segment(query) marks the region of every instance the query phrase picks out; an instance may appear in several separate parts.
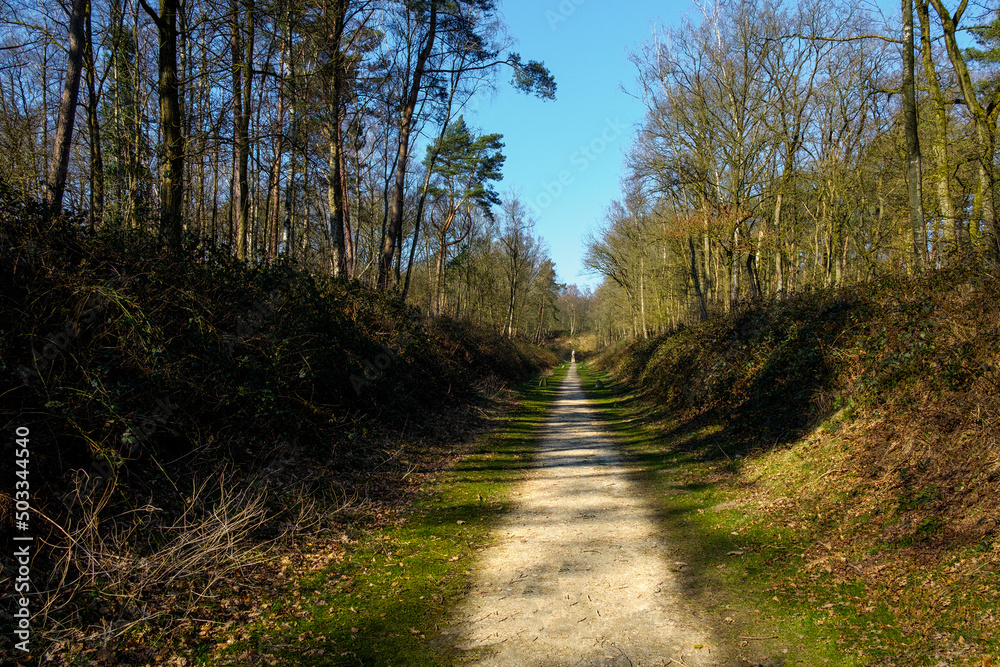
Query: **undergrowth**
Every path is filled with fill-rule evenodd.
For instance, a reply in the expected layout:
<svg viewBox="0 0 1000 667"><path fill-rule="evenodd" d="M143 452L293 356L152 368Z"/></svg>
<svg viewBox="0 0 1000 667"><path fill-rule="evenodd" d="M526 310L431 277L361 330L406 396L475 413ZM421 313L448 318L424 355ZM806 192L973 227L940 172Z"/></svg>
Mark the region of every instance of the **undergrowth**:
<svg viewBox="0 0 1000 667"><path fill-rule="evenodd" d="M752 598L763 611L772 599L776 627L791 628L820 621L838 628L839 640L829 649L863 665L987 665L1000 656L999 588L1000 453L998 449L1000 305L1000 283L990 275L955 269L911 279L891 278L846 290L817 293L746 309L737 314L651 340L634 342L605 353L596 363L614 378L611 389L593 390L596 398L618 393L616 406L649 425L649 433L633 436L633 451L659 485L680 477L681 501L697 501L679 514L701 531L700 550L717 534L734 537L718 547L719 565L740 564Z"/></svg>
<svg viewBox="0 0 1000 667"><path fill-rule="evenodd" d="M377 524L388 508L406 498L407 476L442 459L425 453L481 427L483 411L505 387L557 362L550 352L466 323L426 319L394 297L353 282L307 274L287 259L254 267L235 261L227 250L188 243L180 253L168 253L150 236L110 226L93 234L75 217L47 218L41 207L0 186L0 382L5 461L14 461L14 428L30 429L31 533L39 545L32 565L33 659L70 653L110 655L117 641L157 618L165 639L197 608L215 601L220 590L260 584L256 573L302 535L326 535L350 524ZM13 467L5 464L0 496L0 537L5 578L13 573ZM4 586L0 608L6 626L13 608L12 587ZM0 653L10 649L11 634L4 633Z"/></svg>
<svg viewBox="0 0 1000 667"><path fill-rule="evenodd" d="M517 406L504 415L503 426L470 444L456 462L440 475L422 476L415 490L415 501L391 523L346 544L343 549L324 556L324 549L309 545L316 560L305 573L289 582L290 590L258 602L258 614L246 627L222 629L201 664L220 665L270 664L323 665L432 665L463 664L474 657L455 647L461 638L454 613L473 586L479 552L489 543L491 529L511 508L510 490L529 468L544 419L568 368L563 364L544 387L521 386Z"/></svg>

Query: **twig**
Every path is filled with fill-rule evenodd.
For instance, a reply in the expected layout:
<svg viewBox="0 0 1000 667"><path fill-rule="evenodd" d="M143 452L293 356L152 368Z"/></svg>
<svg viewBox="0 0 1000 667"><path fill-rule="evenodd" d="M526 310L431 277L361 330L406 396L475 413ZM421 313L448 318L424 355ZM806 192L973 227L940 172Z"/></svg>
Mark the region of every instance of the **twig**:
<svg viewBox="0 0 1000 667"><path fill-rule="evenodd" d="M766 636L740 636L739 639L746 640L758 640L775 639L780 636L776 634Z"/></svg>
<svg viewBox="0 0 1000 667"><path fill-rule="evenodd" d="M631 660L623 650L619 646L615 645L615 647L620 653L620 654L628 660L630 667L634 667L634 665Z"/></svg>

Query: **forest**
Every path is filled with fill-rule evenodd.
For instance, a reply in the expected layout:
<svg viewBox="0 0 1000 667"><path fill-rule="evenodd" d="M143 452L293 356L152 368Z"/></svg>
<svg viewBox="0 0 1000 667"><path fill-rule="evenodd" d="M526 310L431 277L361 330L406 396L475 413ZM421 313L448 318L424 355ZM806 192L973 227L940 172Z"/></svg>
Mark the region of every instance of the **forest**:
<svg viewBox="0 0 1000 667"><path fill-rule="evenodd" d="M52 210L86 210L89 230L143 230L173 247L225 248L237 259L257 264L286 258L315 273L351 279L398 294L427 310L528 333L536 339L554 328L560 290L550 258L525 208L514 193L498 194L504 160L502 135L477 132L466 124L463 111L477 109L498 85L508 85L547 101L555 98L556 82L543 65L509 50L510 43L493 2L357 2L346 0L327 3L165 3L156 10L142 1L94 3L78 0L66 12L59 4L4 3L0 17L5 33L0 57L1 179L26 196L43 199Z"/></svg>
<svg viewBox="0 0 1000 667"><path fill-rule="evenodd" d="M620 83L645 109L627 144L616 198L576 240L595 286L571 284L553 259L551 217L505 183L504 135L476 124L479 110L504 88L554 106L560 73L520 52L495 0L43 0L0 0L0 471L0 665L381 665L548 664L993 666L1000 657L1000 503L1000 308L997 138L1000 113L1000 8L984 0L706 2L626 50L636 79ZM597 7L567 0L535 17L555 31ZM550 629L524 626L549 613Z"/></svg>
<svg viewBox="0 0 1000 667"><path fill-rule="evenodd" d="M906 0L901 13L888 18L874 6L824 2L776 3L754 1L711 5L697 21L665 29L633 55L647 112L641 129L628 150L622 195L608 207L603 227L590 238L585 263L605 280L597 294L594 322L604 341L649 336L735 310L740 303L784 298L793 293L869 282L877 277L960 265L993 267L1000 256L996 215L996 139L999 108L997 8L963 1L951 6L939 0Z"/></svg>

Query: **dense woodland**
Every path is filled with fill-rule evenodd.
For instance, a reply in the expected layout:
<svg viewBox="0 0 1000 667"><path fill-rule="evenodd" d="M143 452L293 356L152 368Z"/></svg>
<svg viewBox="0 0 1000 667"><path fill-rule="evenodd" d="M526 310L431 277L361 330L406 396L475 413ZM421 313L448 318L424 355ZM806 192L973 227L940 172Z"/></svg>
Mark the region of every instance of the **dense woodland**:
<svg viewBox="0 0 1000 667"><path fill-rule="evenodd" d="M91 231L142 230L158 235L166 245L220 249L257 266L284 257L317 274L351 278L397 294L435 315L446 314L535 338L556 327L556 300L577 301L555 281L554 268L525 208L514 195L498 195L504 161L502 135L477 132L463 120L502 83L547 100L555 98L555 81L543 65L513 53L493 1L430 2L375 0L261 3L254 0L191 2L164 0L157 9L142 0L76 1L71 4L7 2L0 6L3 35L0 57L0 178L27 196L45 200L51 210L86 210ZM574 329L575 311L564 328Z"/></svg>
<svg viewBox="0 0 1000 667"><path fill-rule="evenodd" d="M648 113L630 149L621 199L608 206L603 227L589 239L586 265L605 279L595 299L560 284L530 215L515 194L499 195L504 160L502 136L470 128L464 117L502 83L544 99L555 98L555 81L543 65L514 53L493 2L398 2L366 0L266 4L165 1L157 10L142 1L77 2L71 5L5 2L0 11L5 31L0 60L0 178L30 197L44 198L51 209L86 210L91 230L141 229L156 233L167 244L219 249L256 265L287 256L317 274L348 277L400 295L429 313L468 319L539 340L550 330L579 331L590 310L603 341L652 334L732 310L741 303L869 280L885 273L995 261L1000 255L996 216L997 53L998 13L988 3L905 0L903 17L850 3L747 1L706 5L701 14L659 33L632 55Z"/></svg>
<svg viewBox="0 0 1000 667"><path fill-rule="evenodd" d="M1000 12L984 0L901 0L903 21L845 2L751 0L699 4L703 14L655 36L633 55L647 114L628 152L621 196L587 243L586 264L604 281L594 293L562 284L525 203L503 187L504 138L468 120L494 87L507 84L544 102L555 97L556 81L543 64L517 55L491 0L161 0L156 8L146 0L0 0L0 417L7 431L30 432L30 452L17 475L31 480L30 531L39 546L32 564L33 664L191 664L298 664L274 657L313 634L317 664L367 644L440 650L432 608L466 585L479 536L510 506L491 497L504 474L521 475L535 430L557 389L542 378L575 350L612 371L608 385L587 384L598 402L662 410L670 433L643 462L665 466L671 446L708 466L705 487L779 494L779 525L804 530L788 558L830 552L790 566L789 582L841 549L852 558L825 571L855 584L866 615L879 596L919 653L939 650L938 616L960 644L997 642L995 577L1000 510L998 317L997 122L1000 110ZM359 547L370 533L410 521L420 530L405 547L432 560L426 584L366 580L398 546ZM408 513L449 467L482 485L450 498L457 508ZM299 581L334 562L323 583L325 627L293 625L309 592ZM924 567L936 551L971 555L967 580ZM0 543L13 545L13 487L0 492ZM736 591L784 606L791 598L742 579ZM932 576L955 589L942 608L926 604ZM798 590L826 623L835 605ZM445 527L469 557L442 556ZM506 423L508 445L473 442ZM722 569L745 551L719 541ZM454 468L475 445L484 447L480 463ZM864 632L892 624L858 613ZM749 501L732 505L742 522L754 511ZM9 590L0 593L0 617L8 619ZM787 481L789 488L754 486L759 479ZM657 421L655 410L621 423ZM14 645L0 634L0 659ZM914 594L899 602L908 576Z"/></svg>
<svg viewBox="0 0 1000 667"><path fill-rule="evenodd" d="M445 464L489 412L504 409L508 387L558 363L556 355L531 343L559 327L557 305L563 302L569 330L582 325L585 298L557 283L553 263L518 197L500 194L504 157L502 136L473 128L465 119L500 84L548 99L555 96L555 81L542 64L513 54L493 1L334 0L317 2L201 1L15 2L0 3L0 422L30 436L31 530L45 547L33 561L33 658L65 664L88 643L102 644L165 613L159 634L179 640L190 614L214 615L193 602L212 600L231 574L240 580L253 571L272 584L278 560L264 553L306 535L345 536L345 525L375 526L407 502L428 472ZM0 542L11 545L14 490L0 493ZM122 641L137 648L136 665L154 660L143 630ZM180 584L193 595L181 601L167 592ZM0 637L0 663L12 647Z"/></svg>
<svg viewBox="0 0 1000 667"><path fill-rule="evenodd" d="M586 263L605 279L595 303L595 322L605 342L625 337L645 337L726 312L752 301L781 299L792 293L864 282L889 273L910 273L959 264L979 266L1000 260L997 214L996 116L1000 111L997 8L991 3L903 0L903 25L898 11L885 18L874 6L823 2L782 3L763 0L708 4L698 20L663 30L633 55L647 112L641 130L630 148L621 198L608 208L603 228L589 241Z"/></svg>

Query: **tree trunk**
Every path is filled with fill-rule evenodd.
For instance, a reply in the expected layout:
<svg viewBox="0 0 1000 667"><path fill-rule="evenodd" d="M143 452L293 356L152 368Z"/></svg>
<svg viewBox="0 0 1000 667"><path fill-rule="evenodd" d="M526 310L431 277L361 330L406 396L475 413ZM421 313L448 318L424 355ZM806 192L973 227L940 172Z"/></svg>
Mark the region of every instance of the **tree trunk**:
<svg viewBox="0 0 1000 667"><path fill-rule="evenodd" d="M703 287L707 301L713 300L713 287L717 282L712 275L711 266L711 243L706 223L704 232L702 235L702 252L703 270L702 274L705 283Z"/></svg>
<svg viewBox="0 0 1000 667"><path fill-rule="evenodd" d="M180 246L182 227L184 148L184 139L181 132L181 119L179 85L177 74L177 43L176 14L179 7L179 0L161 0L163 26L160 30L160 50L158 66L160 71L160 94L161 128L164 152L164 162L161 168L162 187L161 230L169 245L177 250Z"/></svg>
<svg viewBox="0 0 1000 667"><path fill-rule="evenodd" d="M253 245L251 241L251 237L254 218L250 216L252 199L249 185L251 181L248 172L248 163L251 151L250 130L250 122L252 111L253 67L255 40L254 18L255 8L254 0L246 0L246 19L243 68L244 76L240 143L242 144L240 171L240 177L243 182L242 190L243 194L240 215L245 231L244 247L246 256L253 257Z"/></svg>
<svg viewBox="0 0 1000 667"><path fill-rule="evenodd" d="M284 86L282 80L285 62L285 49L287 45L287 27L284 32L282 49L279 62L278 97L276 115L276 133L273 158L269 175L268 192L269 209L267 215L271 229L271 234L268 240L269 251L268 255L269 259L274 259L279 255L282 227L280 216L281 207L280 176L284 134L283 129L285 101Z"/></svg>
<svg viewBox="0 0 1000 667"><path fill-rule="evenodd" d="M776 282L775 291L775 297L780 299L784 288L784 281L782 261L782 245L781 222L781 215L783 199L783 193L779 192L776 197L774 216L775 238L775 278Z"/></svg>
<svg viewBox="0 0 1000 667"><path fill-rule="evenodd" d="M437 24L437 3L431 3L429 26L425 44L418 56L408 97L401 117L396 161L391 214L389 218L379 263L378 280L378 287L383 290L388 288L390 275L393 269L393 261L401 235L405 189L405 178L409 152L409 137L412 130L412 122L418 99L422 79L435 39Z"/></svg>
<svg viewBox="0 0 1000 667"><path fill-rule="evenodd" d="M348 192L342 124L338 122L337 129L340 147L337 158L337 172L336 176L338 185L339 207L341 215L341 229L343 230L344 266L347 276L353 279L355 271L355 252Z"/></svg>
<svg viewBox="0 0 1000 667"><path fill-rule="evenodd" d="M539 322L535 337L535 345L540 344L542 339L542 330L544 322L545 304L545 299L543 293L540 297L540 309Z"/></svg>
<svg viewBox="0 0 1000 667"><path fill-rule="evenodd" d="M71 144L83 63L85 36L85 19L89 12L89 0L73 0L69 29L69 49L65 79L59 109L55 140L46 185L45 201L49 213L54 215L60 213L67 178Z"/></svg>
<svg viewBox="0 0 1000 667"><path fill-rule="evenodd" d="M506 326L508 339L512 339L514 334L513 319L516 302L516 292L514 287L512 286L509 297L508 305L507 328Z"/></svg>
<svg viewBox="0 0 1000 667"><path fill-rule="evenodd" d="M152 203L140 202L136 196L143 184L150 189L142 188L143 194L151 194L152 184L146 180L145 163L146 156L143 147L145 132L144 124L145 120L144 106L138 102L138 93L143 87L143 68L139 66L138 55L135 64L131 69L132 85L131 105L132 111L132 126L125 132L132 131L132 153L129 160L127 207L126 217L131 221L132 227L138 228L147 224L147 220L140 220L140 214L145 218ZM133 20L132 31L135 54L139 54L141 48L139 4L133 4Z"/></svg>
<svg viewBox="0 0 1000 667"><path fill-rule="evenodd" d="M332 272L334 277L346 276L346 262L344 228L341 221L342 197L340 193L339 144L336 139L337 129L334 125L328 128L330 135L329 142L327 195L328 217L328 224L330 232L333 258L331 258ZM334 122L339 123L339 118Z"/></svg>
<svg viewBox="0 0 1000 667"><path fill-rule="evenodd" d="M1000 261L1000 231L998 227L995 206L994 188L995 184L994 168L995 150L995 136L989 120L977 124L977 137L979 141L981 154L979 166L979 187L982 204L982 218L986 232L987 255L995 261ZM991 124L995 128L995 118Z"/></svg>
<svg viewBox="0 0 1000 667"><path fill-rule="evenodd" d="M177 51L178 58L177 77L178 82L190 80L188 69L190 65L190 41L188 37L187 16L186 5L182 4L178 7L177 21L178 25L177 36L178 40ZM192 86L187 86L178 91L178 101L180 129L180 135L186 139L191 136L191 107L188 92ZM190 208L191 197L182 197L181 209L182 231L189 227L193 212ZM182 192L189 193L192 187L190 165L183 171L182 186ZM186 145L184 149L185 154L190 150L190 145Z"/></svg>
<svg viewBox="0 0 1000 667"><path fill-rule="evenodd" d="M698 298L700 313L700 321L704 321L708 320L708 315L704 295L702 291L696 264L696 256L695 247L691 236L688 236L688 243L691 255L691 272L697 297Z"/></svg>
<svg viewBox="0 0 1000 667"><path fill-rule="evenodd" d="M284 254L288 257L295 257L293 250L296 237L294 222L294 183L296 175L296 158L293 138L293 147L290 153L289 168L289 173L286 183L286 190L284 200L284 213L282 227L282 236L284 244Z"/></svg>
<svg viewBox="0 0 1000 667"><path fill-rule="evenodd" d="M343 85L346 72L342 50L342 40L345 27L347 8L348 3L344 0L335 0L333 4L334 18L333 32L328 41L332 52L332 84L330 88L329 115L328 203L329 221L334 249L333 265L335 276L348 275L348 250L349 236L347 229L346 192L344 188L343 163L343 141L341 112L343 104Z"/></svg>
<svg viewBox="0 0 1000 667"><path fill-rule="evenodd" d="M105 193L104 168L101 141L101 134L98 113L99 100L96 89L96 75L93 54L92 25L90 12L86 14L86 40L85 55L87 72L88 102L87 108L88 114L88 126L90 137L90 164L91 194L90 209L91 230L95 229L101 225L104 215Z"/></svg>
<svg viewBox="0 0 1000 667"><path fill-rule="evenodd" d="M419 236L419 232L428 191L429 181L439 153L435 150L430 156L420 197L417 208L415 221L413 238L409 255L402 293L402 301L406 301L410 283L410 276L415 256L415 252ZM456 85L451 85L443 123L437 141L434 146L440 145L450 123L451 112L456 89Z"/></svg>
<svg viewBox="0 0 1000 667"><path fill-rule="evenodd" d="M410 250L401 298L405 303L409 290L411 273L418 241L423 212L426 200L428 188L434 161L436 158L436 153L432 156L432 160L427 169L418 205L415 219L413 237Z"/></svg>
<svg viewBox="0 0 1000 667"><path fill-rule="evenodd" d="M935 132L932 147L932 154L934 158L934 176L937 183L938 200L945 233L953 235L954 253L960 257L966 252L961 223L958 218L950 185L951 173L948 152L948 117L945 99L939 83L933 58L929 13L929 0L917 0L916 8L920 23L922 52L925 75L930 93L935 123Z"/></svg>
<svg viewBox="0 0 1000 667"><path fill-rule="evenodd" d="M181 119L179 85L177 74L177 12L179 8L179 0L161 0L159 16L144 0L139 0L143 8L156 24L158 30L159 44L158 62L160 123L163 146L163 158L160 166L161 184L160 232L169 247L179 250L182 231L184 147L184 138L181 132Z"/></svg>
<svg viewBox="0 0 1000 667"><path fill-rule="evenodd" d="M985 108L976 97L976 88L956 38L959 24L968 2L963 0L953 17L946 9L941 0L930 0L941 20L946 48L966 105L974 121L979 147L979 185L974 210L980 210L987 235L987 253L992 260L1000 261L1000 232L998 228L994 201L995 169L995 137L997 117L1000 107L993 101ZM974 216L972 221L978 224L979 220Z"/></svg>
<svg viewBox="0 0 1000 667"><path fill-rule="evenodd" d="M41 109L46 111L49 107L48 103L49 77L49 54L50 40L44 40L42 50L41 75ZM48 149L49 143L49 121L50 115L46 112L41 113L42 147L42 152L44 157L43 172L46 176L49 174L51 162L51 153ZM43 183L40 196L44 199L48 197L48 191L47 184Z"/></svg>
<svg viewBox="0 0 1000 667"><path fill-rule="evenodd" d="M286 179L282 228L282 236L284 244L284 254L288 257L296 257L295 247L299 237L299 233L295 226L295 213L296 209L295 192L295 181L297 173L298 161L299 139L298 135L299 123L296 106L297 101L296 76L296 62L293 49L294 40L291 34L292 18L290 12L287 19L289 35L288 40L287 84L290 88L290 95L286 91L289 117L288 125L289 151L288 175Z"/></svg>
<svg viewBox="0 0 1000 667"><path fill-rule="evenodd" d="M439 316L442 314L442 299L444 284L445 260L446 259L447 245L445 236L447 232L447 226L439 237L439 250L436 264L435 279L433 288L434 302L434 307L433 311L434 315Z"/></svg>
<svg viewBox="0 0 1000 667"><path fill-rule="evenodd" d="M734 226L733 237L733 249L731 257L730 276L730 293L729 297L730 311L734 312L738 304L739 296L739 274L741 266L741 262L739 261L740 253L739 247L740 243L740 228L738 224Z"/></svg>
<svg viewBox="0 0 1000 667"><path fill-rule="evenodd" d="M640 282L640 310L642 335L644 339L648 339L648 332L646 320L645 298L644 269L644 256L640 255L640 270L639 274Z"/></svg>
<svg viewBox="0 0 1000 667"><path fill-rule="evenodd" d="M246 92L249 93L249 73L244 63L244 51L240 18L241 10L239 0L232 0L230 7L230 46L232 66L232 86L233 140L233 158L235 174L232 180L232 214L235 218L235 241L237 258L241 261L245 261L247 257L247 231L249 206L248 183L248 164L249 140L248 115L244 113L244 71L247 75ZM252 53L252 44L248 44L247 51Z"/></svg>
<svg viewBox="0 0 1000 667"><path fill-rule="evenodd" d="M907 154L907 181L915 267L921 267L927 264L927 233L922 204L922 186L921 159L918 134L914 79L914 69L913 0L901 0L903 24L903 106L904 130Z"/></svg>

